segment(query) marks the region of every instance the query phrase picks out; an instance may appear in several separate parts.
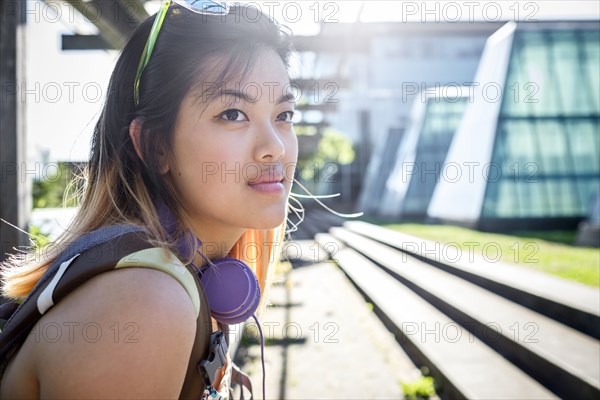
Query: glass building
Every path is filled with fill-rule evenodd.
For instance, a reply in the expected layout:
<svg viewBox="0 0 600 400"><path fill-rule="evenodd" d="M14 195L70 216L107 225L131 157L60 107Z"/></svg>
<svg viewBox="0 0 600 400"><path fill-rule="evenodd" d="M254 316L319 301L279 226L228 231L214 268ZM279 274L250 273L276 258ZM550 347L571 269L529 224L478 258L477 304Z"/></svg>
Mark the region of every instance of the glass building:
<svg viewBox="0 0 600 400"><path fill-rule="evenodd" d="M462 166L464 176L458 181L441 180L435 189L428 211L429 217L466 224L489 230L544 228L572 228L586 216L600 187L600 22L562 22L521 24L509 23L492 36L487 42L477 74L476 81L481 89L475 91L473 103L468 106L448 153L447 162Z"/></svg>
<svg viewBox="0 0 600 400"><path fill-rule="evenodd" d="M444 162L455 132L468 102L469 89L465 87L448 86L425 91L414 100L407 131L399 145L395 147L396 151L392 151L394 158L391 168L385 170L390 172L385 180L381 195L377 194L376 198L379 202L378 213L383 216L414 218L425 218L430 200L436 186L442 177Z"/></svg>
<svg viewBox="0 0 600 400"><path fill-rule="evenodd" d="M387 173L393 169L398 148L404 136L405 128L390 128L384 140L379 141L374 151L374 155L369 161L367 170L358 201L358 209L362 212L369 214L375 214L379 213L381 200L385 191L386 183L388 177Z"/></svg>

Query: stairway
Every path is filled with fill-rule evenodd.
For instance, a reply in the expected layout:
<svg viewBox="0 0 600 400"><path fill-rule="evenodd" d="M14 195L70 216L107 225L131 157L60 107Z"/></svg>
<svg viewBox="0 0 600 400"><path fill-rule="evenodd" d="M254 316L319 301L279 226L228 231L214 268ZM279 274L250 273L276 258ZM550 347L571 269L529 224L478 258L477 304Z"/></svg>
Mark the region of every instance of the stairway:
<svg viewBox="0 0 600 400"><path fill-rule="evenodd" d="M363 222L347 222L341 227L332 227L328 234L318 233L315 238L337 263L361 293L374 305L374 309L416 364L427 366L442 388L441 396L449 398L503 399L566 398L591 399L600 397L600 291L517 266L505 264L471 254L463 254L458 248L427 241Z"/></svg>

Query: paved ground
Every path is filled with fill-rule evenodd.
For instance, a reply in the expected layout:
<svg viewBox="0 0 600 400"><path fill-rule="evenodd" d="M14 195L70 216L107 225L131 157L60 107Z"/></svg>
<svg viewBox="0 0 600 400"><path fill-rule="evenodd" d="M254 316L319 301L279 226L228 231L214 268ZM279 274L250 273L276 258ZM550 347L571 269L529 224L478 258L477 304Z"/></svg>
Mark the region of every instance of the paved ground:
<svg viewBox="0 0 600 400"><path fill-rule="evenodd" d="M315 244L311 241L301 241L303 259L294 260L294 268L281 278L281 282L272 286L270 299L273 304L266 312L263 318L263 329L267 338L265 349L266 367L266 393L268 399L396 399L402 398L400 381L413 381L421 375L362 297L336 265L330 262L313 262L314 250L309 248ZM252 340L244 343L240 347L236 361L252 379L256 398L261 398L260 344Z"/></svg>

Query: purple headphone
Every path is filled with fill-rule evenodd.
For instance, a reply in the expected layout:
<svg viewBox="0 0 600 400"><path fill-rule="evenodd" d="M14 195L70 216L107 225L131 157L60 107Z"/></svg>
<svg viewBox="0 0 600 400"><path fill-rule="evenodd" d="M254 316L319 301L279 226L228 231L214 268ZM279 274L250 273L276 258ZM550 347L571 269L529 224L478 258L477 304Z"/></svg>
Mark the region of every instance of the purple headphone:
<svg viewBox="0 0 600 400"><path fill-rule="evenodd" d="M207 296L212 317L219 322L227 324L237 324L243 322L248 318L253 315L257 308L260 300L260 287L256 276L247 264L237 259L227 257L214 261L210 260L198 250L202 242L190 232L188 237L184 236L177 242L177 247L181 256L186 258L191 256L196 251L203 257L207 264L201 268L195 266L199 273L201 282ZM177 228L177 220L171 209L161 201L156 208L161 223L172 237ZM195 244L193 249L189 248L189 235Z"/></svg>
<svg viewBox="0 0 600 400"><path fill-rule="evenodd" d="M260 298L260 288L257 278L247 264L234 258L226 257L209 263L207 267L201 269L201 281L206 293L213 318L220 322L228 324L239 324L254 314L258 306Z"/></svg>

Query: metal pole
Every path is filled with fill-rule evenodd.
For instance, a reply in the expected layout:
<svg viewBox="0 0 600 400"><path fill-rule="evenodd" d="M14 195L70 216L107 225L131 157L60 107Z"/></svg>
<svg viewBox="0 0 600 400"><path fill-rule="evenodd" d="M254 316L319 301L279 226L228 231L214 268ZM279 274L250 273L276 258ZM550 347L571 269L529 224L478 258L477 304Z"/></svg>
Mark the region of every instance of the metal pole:
<svg viewBox="0 0 600 400"><path fill-rule="evenodd" d="M25 130L25 105L20 96L21 85L25 80L25 14L26 1L17 0L2 0L0 4L0 160L0 217L26 231L31 205L31 183L26 181L23 177L23 173L26 167ZM18 230L4 222L0 222L0 261L4 260L8 253L12 253L15 247L27 244L27 236Z"/></svg>

